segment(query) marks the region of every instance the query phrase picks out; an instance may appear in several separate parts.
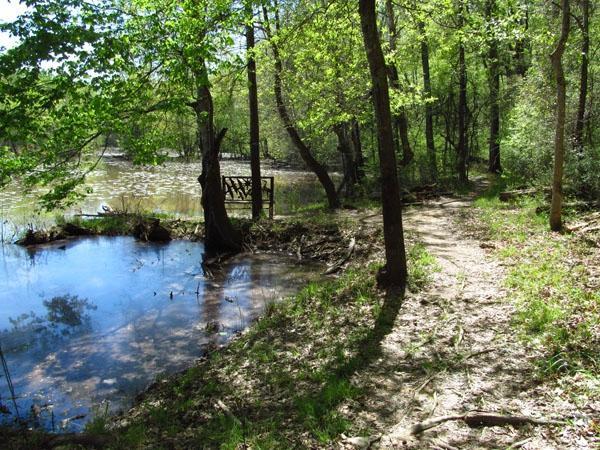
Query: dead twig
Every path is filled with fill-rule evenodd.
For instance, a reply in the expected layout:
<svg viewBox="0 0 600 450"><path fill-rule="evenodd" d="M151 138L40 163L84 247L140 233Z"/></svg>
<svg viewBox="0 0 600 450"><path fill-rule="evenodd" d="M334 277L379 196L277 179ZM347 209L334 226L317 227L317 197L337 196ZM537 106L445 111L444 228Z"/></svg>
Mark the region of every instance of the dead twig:
<svg viewBox="0 0 600 450"><path fill-rule="evenodd" d="M488 353L496 351L496 348L486 348L488 349L483 349L483 350L471 353L464 357L464 361L468 360L468 359Z"/></svg>
<svg viewBox="0 0 600 450"><path fill-rule="evenodd" d="M355 249L356 243L356 242L355 237L351 238L347 253L344 258L343 258L336 263L325 271L324 274L327 275L331 274L339 270L343 264L345 264L351 257Z"/></svg>

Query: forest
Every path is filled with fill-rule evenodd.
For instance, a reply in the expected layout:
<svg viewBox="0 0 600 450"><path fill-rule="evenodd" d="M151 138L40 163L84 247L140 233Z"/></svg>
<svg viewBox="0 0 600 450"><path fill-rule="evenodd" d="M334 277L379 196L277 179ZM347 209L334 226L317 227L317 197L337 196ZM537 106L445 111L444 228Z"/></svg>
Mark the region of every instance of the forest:
<svg viewBox="0 0 600 450"><path fill-rule="evenodd" d="M0 437L6 448L242 448L582 449L600 446L600 130L596 80L600 75L597 1L587 0L0 0Z"/></svg>

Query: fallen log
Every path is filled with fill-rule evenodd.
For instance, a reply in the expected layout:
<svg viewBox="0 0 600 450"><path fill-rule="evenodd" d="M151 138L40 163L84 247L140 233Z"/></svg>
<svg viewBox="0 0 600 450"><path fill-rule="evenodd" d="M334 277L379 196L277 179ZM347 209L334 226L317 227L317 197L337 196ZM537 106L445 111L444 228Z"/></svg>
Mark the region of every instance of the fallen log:
<svg viewBox="0 0 600 450"><path fill-rule="evenodd" d="M521 189L509 191L499 193L499 197L500 201L506 202L527 196L534 196L540 193L544 193L547 197L551 195L551 190L548 188L543 189L533 188L529 188L527 189Z"/></svg>

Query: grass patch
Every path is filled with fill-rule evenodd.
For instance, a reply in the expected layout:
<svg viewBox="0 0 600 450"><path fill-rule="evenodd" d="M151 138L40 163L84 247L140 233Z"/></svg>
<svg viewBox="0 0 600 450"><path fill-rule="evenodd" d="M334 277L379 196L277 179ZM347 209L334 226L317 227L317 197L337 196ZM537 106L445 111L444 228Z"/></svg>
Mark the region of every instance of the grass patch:
<svg viewBox="0 0 600 450"><path fill-rule="evenodd" d="M411 291L415 292L420 290L427 286L432 280L433 273L439 271L440 267L436 261L435 257L429 253L424 245L417 241L416 243L409 247L407 257L409 262L408 269L409 273L408 282L409 283L408 287Z"/></svg>
<svg viewBox="0 0 600 450"><path fill-rule="evenodd" d="M483 238L494 241L496 246L495 252L508 268L505 284L511 289L510 296L518 308L513 322L524 340L540 350L542 356L536 361L541 377L587 373L597 378L600 374L600 292L590 286L590 258L597 258L590 246L573 235L553 233L549 231L546 203L541 197L524 198L512 203L500 202L496 196L503 186L495 183L490 190L475 202L475 217L466 218L467 226L474 230L483 224Z"/></svg>

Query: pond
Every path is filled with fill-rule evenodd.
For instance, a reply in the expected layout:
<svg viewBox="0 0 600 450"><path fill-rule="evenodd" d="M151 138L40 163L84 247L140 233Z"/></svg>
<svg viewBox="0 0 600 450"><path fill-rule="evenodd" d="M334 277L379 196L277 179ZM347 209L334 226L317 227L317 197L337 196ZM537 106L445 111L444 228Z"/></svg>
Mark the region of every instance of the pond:
<svg viewBox="0 0 600 450"><path fill-rule="evenodd" d="M79 213L95 213L102 210L102 205L108 205L115 209L126 210L130 212L147 211L190 217L201 215L200 198L200 189L197 178L201 171L201 164L169 161L159 166L134 166L130 162L118 159L108 158L103 160L99 166L86 180L86 186L92 190L80 203L66 211L67 215ZM276 169L267 164L263 164L262 175L275 177L275 214L287 214L308 203L324 201L324 194L314 174L305 171ZM7 241L30 223L37 227L50 225L54 218L52 214L31 214L35 207L35 197L43 190L35 189L26 193L16 184L11 184L0 191L0 232ZM222 175L250 175L249 161L221 161ZM250 208L233 211L228 205L231 215L250 216ZM333 174L334 179L339 182L339 174Z"/></svg>
<svg viewBox="0 0 600 450"><path fill-rule="evenodd" d="M135 395L162 373L173 373L190 365L203 354L207 346L218 346L251 323L270 303L292 294L318 274L315 265L297 265L293 260L271 255L239 255L224 264L214 279L205 278L200 264L203 250L202 244L188 241L173 241L168 244L143 243L129 237L92 237L54 243L36 248L24 248L13 245L0 246L0 341L14 388L19 415L46 429L80 431L92 416L128 407ZM15 411L4 374L0 368L0 402L5 414L0 414L0 420L11 423L15 418Z"/></svg>

